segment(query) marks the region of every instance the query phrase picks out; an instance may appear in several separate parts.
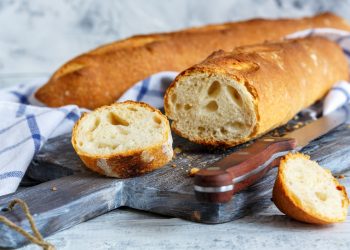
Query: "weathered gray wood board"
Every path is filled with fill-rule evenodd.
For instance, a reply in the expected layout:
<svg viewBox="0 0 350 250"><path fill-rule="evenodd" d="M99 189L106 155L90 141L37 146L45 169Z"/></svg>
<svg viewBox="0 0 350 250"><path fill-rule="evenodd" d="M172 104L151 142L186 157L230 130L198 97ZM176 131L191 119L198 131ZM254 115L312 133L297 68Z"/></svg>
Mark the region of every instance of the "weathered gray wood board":
<svg viewBox="0 0 350 250"><path fill-rule="evenodd" d="M37 157L28 171L28 176L34 179L42 181L49 181L12 195L5 196L0 198L0 208L5 207L8 202L15 197L24 199L29 205L41 232L46 236L107 212L121 206L126 206L169 216L173 216L204 223L220 223L230 221L251 213L257 212L270 205L271 191L277 169L272 170L259 182L235 196L230 203L222 204L209 204L196 201L193 191L193 179L188 176L186 171L193 167L204 167L220 159L238 148L223 151L219 150L211 151L175 136L174 146L183 149L181 153L169 164L163 168L141 177L123 180L101 177L85 169L71 148L68 136L63 136L48 143ZM350 131L349 126L345 124L328 134L314 141L302 151L311 155L313 159L319 160L321 164L331 169L334 174L340 174L350 169ZM0 229L0 247L17 247L26 243L25 239L1 224ZM30 229L22 212L17 208L12 212L0 212L26 229ZM58 191L53 191L51 187L56 187ZM171 164L176 164L175 169Z"/></svg>

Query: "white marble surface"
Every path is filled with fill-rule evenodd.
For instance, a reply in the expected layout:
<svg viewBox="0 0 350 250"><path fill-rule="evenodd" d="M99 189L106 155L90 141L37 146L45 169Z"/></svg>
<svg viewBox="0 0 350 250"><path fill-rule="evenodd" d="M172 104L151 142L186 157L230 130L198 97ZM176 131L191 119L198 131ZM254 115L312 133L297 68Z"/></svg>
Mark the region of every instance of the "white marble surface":
<svg viewBox="0 0 350 250"><path fill-rule="evenodd" d="M350 0L289 1L285 0L243 0L239 1L227 0L114 0L95 1L91 0L61 0L57 1L39 0L0 0L0 87L25 82L39 76L48 76L59 66L71 57L104 43L139 33L168 31L190 26L256 17L292 17L310 15L323 11L332 11L349 19L350 7ZM58 249L215 249L350 249L350 222L326 227L315 227L290 220L272 206L261 213L248 216L236 221L219 225L202 225L174 218L168 218L128 209L119 209L49 237L48 240L56 245ZM22 248L26 250L38 249L35 245ZM349 190L350 184L348 175L344 180Z"/></svg>

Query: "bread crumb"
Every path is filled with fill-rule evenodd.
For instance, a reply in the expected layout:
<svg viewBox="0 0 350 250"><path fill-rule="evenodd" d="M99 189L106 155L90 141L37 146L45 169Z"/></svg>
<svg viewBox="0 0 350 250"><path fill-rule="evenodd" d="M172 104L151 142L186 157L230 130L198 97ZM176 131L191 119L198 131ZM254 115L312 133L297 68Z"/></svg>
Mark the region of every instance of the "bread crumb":
<svg viewBox="0 0 350 250"><path fill-rule="evenodd" d="M55 186L50 189L53 191L57 191L57 186L56 188Z"/></svg>
<svg viewBox="0 0 350 250"><path fill-rule="evenodd" d="M344 175L340 175L336 177L339 179L344 179L346 177Z"/></svg>
<svg viewBox="0 0 350 250"><path fill-rule="evenodd" d="M200 211L194 211L191 216L194 221L200 221L201 217L201 215Z"/></svg>
<svg viewBox="0 0 350 250"><path fill-rule="evenodd" d="M172 168L176 168L178 166L176 164L172 164L171 166Z"/></svg>
<svg viewBox="0 0 350 250"><path fill-rule="evenodd" d="M177 154L182 152L182 150L178 147L177 146L174 150L174 153Z"/></svg>
<svg viewBox="0 0 350 250"><path fill-rule="evenodd" d="M188 174L190 177L193 177L196 173L200 171L200 169L198 168L191 168Z"/></svg>

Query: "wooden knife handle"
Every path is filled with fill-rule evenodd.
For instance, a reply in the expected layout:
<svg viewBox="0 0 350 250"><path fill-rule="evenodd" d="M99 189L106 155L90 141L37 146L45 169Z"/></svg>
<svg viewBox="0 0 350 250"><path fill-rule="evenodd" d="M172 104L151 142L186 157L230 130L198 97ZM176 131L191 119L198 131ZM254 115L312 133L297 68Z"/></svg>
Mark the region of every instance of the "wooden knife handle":
<svg viewBox="0 0 350 250"><path fill-rule="evenodd" d="M221 203L230 201L233 194L251 185L261 178L269 170L273 167L279 164L280 157L297 147L295 139L272 137L265 137L258 140L248 147L233 153L224 158L208 168L200 170L195 176L195 190L197 199L203 201Z"/></svg>

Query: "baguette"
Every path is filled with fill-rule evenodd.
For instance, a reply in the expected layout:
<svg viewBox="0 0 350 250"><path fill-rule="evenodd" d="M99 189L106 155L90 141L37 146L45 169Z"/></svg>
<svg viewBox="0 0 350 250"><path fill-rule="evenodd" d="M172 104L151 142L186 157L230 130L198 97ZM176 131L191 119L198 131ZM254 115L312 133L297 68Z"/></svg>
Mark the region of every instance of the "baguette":
<svg viewBox="0 0 350 250"><path fill-rule="evenodd" d="M116 103L112 105L99 108L90 113L85 113L74 126L72 134L72 144L75 150L81 159L88 168L100 174L112 177L125 178L137 176L151 171L161 167L170 161L173 155L172 142L172 138L169 123L166 117L160 111L155 109L147 104L129 101L121 103Z"/></svg>
<svg viewBox="0 0 350 250"><path fill-rule="evenodd" d="M218 51L214 53L204 61L182 72L167 89L164 100L164 104L166 115L173 120L172 125L173 130L180 135L196 143L212 146L233 146L250 140L286 123L297 113L324 96L334 83L340 80L347 80L349 75L347 60L340 47L335 43L320 37L312 37L302 39L288 40L281 42L239 47L231 52Z"/></svg>
<svg viewBox="0 0 350 250"><path fill-rule="evenodd" d="M35 97L41 102L49 106L55 107L70 104L75 104L90 109L94 109L101 106L110 104L117 100L124 92L135 83L148 77L152 74L162 71L181 71L201 61L214 51L220 49L230 51L235 47L250 44L260 43L266 40L274 40L299 30L320 27L331 27L350 31L350 27L342 18L329 13L325 13L311 18L270 20L258 19L240 22L206 26L198 28L194 28L176 32L135 36L130 38L105 45L75 58L65 64L55 72L49 81L35 93Z"/></svg>
<svg viewBox="0 0 350 250"><path fill-rule="evenodd" d="M298 153L296 154L289 154L281 160L277 177L273 190L273 201L280 211L297 220L308 223L317 224L328 224L338 222L342 222L346 220L348 210L349 202L345 188L336 180L328 170L322 168L315 162L310 160L308 156Z"/></svg>

